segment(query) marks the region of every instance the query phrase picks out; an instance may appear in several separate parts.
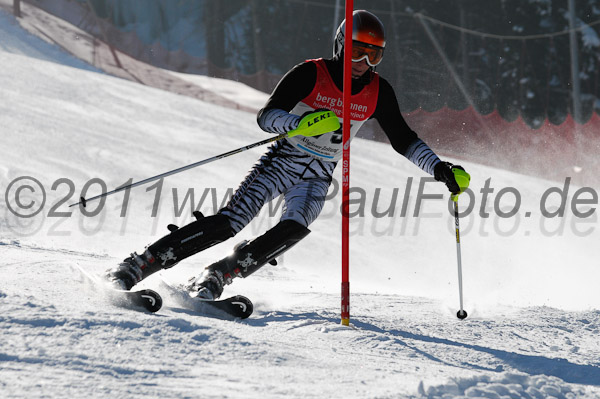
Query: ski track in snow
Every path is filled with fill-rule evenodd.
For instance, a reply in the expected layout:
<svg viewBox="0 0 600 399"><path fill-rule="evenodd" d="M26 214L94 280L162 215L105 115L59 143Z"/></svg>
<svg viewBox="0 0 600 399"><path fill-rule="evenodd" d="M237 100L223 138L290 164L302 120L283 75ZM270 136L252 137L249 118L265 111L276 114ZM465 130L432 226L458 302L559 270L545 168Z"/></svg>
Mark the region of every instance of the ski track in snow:
<svg viewBox="0 0 600 399"><path fill-rule="evenodd" d="M399 226L405 233L381 234L386 229L367 217L354 223L351 311L351 328L339 325L339 217L326 206L323 217L312 226L313 233L276 267L267 266L250 278L227 287L226 294L244 294L255 301L255 313L244 322L198 316L166 297L163 309L154 314L119 308L88 284L72 266L75 262L98 274L124 256L163 235L166 223L188 223L190 216L148 218L154 196L139 189L125 219L118 216L121 198L109 202L99 218L15 218L0 200L0 255L0 391L4 398L208 397L215 398L348 398L600 398L599 331L600 327L595 266L597 239L568 235L559 241L537 233L525 240L511 240L496 232L481 234L483 222L470 220L474 232L465 235L464 252L467 320L458 321L452 229L440 228L441 221L428 217ZM37 177L47 185L49 204L64 198L66 190L50 193L49 186L61 176L75 180L78 189L91 178L101 176L113 188L130 177L144 177L241 146L261 137L250 114L229 110L95 73L61 51L23 32L14 19L0 10L0 84L7 99L0 99L0 115L4 144L0 150L2 187L21 174ZM389 175L401 180L417 172L383 145L358 140L353 158L356 182L370 189L389 186ZM168 188L213 187L224 192L228 185L236 185L262 149L170 179ZM221 245L160 274L162 278L179 283L198 272L203 265L225 255ZM466 163L481 185L487 173L504 182L518 180L514 174ZM546 186L547 182L518 176L530 193ZM269 226L257 220L242 239L252 237ZM158 289L160 280L152 276L140 286ZM563 254L569 251L570 274L563 274ZM174 132L166 154L163 150L167 132ZM390 191L383 191L381 203L389 203ZM492 222L511 229L507 221L497 219ZM390 165L378 163L384 151ZM439 212L439 203L426 210Z"/></svg>

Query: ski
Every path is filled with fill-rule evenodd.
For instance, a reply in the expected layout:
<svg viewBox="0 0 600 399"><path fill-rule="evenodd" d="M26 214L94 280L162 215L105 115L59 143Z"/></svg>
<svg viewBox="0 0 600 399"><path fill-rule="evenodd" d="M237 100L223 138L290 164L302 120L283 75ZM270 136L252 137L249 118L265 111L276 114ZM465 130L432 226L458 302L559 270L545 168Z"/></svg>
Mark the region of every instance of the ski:
<svg viewBox="0 0 600 399"><path fill-rule="evenodd" d="M193 311L199 315L221 317L247 319L253 312L253 304L250 299L241 295L233 296L225 299L213 300L207 300L191 297L187 291L182 287L176 287L161 279L161 289L168 291L169 295L173 297L180 306Z"/></svg>
<svg viewBox="0 0 600 399"><path fill-rule="evenodd" d="M95 289L99 290L108 297L111 302L118 306L134 309L142 308L153 313L161 309L163 303L162 298L156 291L149 289L142 289L130 291L116 289L110 286L110 284L99 276L93 274L84 269L81 265L74 263L74 267L78 270L85 280L93 285Z"/></svg>
<svg viewBox="0 0 600 399"><path fill-rule="evenodd" d="M109 288L112 292L108 293L113 302L120 306L130 308L141 307L150 312L154 313L161 309L162 305L162 297L157 292L150 289L143 289L131 291L119 290Z"/></svg>
<svg viewBox="0 0 600 399"><path fill-rule="evenodd" d="M194 309L200 313L210 313L209 307L210 308L223 312L235 318L246 319L253 313L253 305L250 299L241 295L238 295L225 299L209 301L211 300L204 300L193 298L197 302Z"/></svg>

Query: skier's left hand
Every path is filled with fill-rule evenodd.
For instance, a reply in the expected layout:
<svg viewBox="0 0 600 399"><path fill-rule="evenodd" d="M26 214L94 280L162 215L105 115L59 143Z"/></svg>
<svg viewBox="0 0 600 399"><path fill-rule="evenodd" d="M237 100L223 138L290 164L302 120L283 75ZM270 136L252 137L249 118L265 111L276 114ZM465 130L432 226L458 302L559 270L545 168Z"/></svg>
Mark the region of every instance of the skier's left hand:
<svg viewBox="0 0 600 399"><path fill-rule="evenodd" d="M439 162L434 168L434 178L438 181L445 183L448 188L453 195L453 199L454 199L468 188L470 181L470 175L459 165L454 165L449 162Z"/></svg>

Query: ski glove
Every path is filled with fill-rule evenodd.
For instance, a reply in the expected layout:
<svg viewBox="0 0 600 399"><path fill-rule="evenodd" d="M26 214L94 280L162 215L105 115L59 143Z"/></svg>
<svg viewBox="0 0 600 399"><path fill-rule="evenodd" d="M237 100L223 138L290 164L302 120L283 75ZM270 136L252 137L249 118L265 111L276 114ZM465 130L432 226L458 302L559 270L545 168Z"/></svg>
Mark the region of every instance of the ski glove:
<svg viewBox="0 0 600 399"><path fill-rule="evenodd" d="M464 168L458 165L454 165L449 162L440 162L434 166L434 178L438 181L445 183L448 188L453 195L452 198L455 202L457 200L458 196L468 188L470 180L470 176L464 169Z"/></svg>
<svg viewBox="0 0 600 399"><path fill-rule="evenodd" d="M288 137L292 137L297 135L301 135L309 137L331 132L338 130L340 126L339 120L333 111L325 109L323 110L310 111L302 115L299 124L297 128L288 132Z"/></svg>

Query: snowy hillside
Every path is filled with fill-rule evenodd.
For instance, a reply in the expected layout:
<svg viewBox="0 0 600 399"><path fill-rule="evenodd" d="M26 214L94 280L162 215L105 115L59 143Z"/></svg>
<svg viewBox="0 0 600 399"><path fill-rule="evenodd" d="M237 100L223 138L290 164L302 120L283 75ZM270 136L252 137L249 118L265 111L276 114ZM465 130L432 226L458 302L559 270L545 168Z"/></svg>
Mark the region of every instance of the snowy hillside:
<svg viewBox="0 0 600 399"><path fill-rule="evenodd" d="M457 397L518 398L600 398L600 300L597 287L600 277L597 204L579 204L574 210L592 215L577 219L571 206L577 187L569 187L564 217L548 218L540 210L541 197L551 188L564 185L471 164L462 164L472 174L473 210L461 220L466 320L457 320L458 294L453 219L448 211L446 190L439 183L424 184L425 194L444 194L444 200L426 199L419 210L416 199L424 173L394 152L388 145L355 139L352 150L353 213L365 213L351 221L351 328L339 325L340 251L340 193L327 203L321 217L311 227L312 233L273 267L268 265L247 280L235 280L224 294L244 294L255 302L255 313L244 322L197 316L165 296L165 306L155 315L116 307L85 284L73 266L78 264L97 274L167 233L166 224L188 224L196 207L207 215L216 211L265 148L254 149L165 179L164 184L133 189L128 200L122 193L108 198L97 215L89 216L67 205L100 192L100 180L108 190L266 138L256 125L254 114L233 110L140 85L100 73L20 30L15 19L0 11L0 257L0 392L7 398L119 397L342 398L453 398ZM276 203L234 239L199 254L143 282L143 286L160 290L160 278L179 284L228 253L238 241L258 235L277 222ZM544 209L554 213L561 197L550 193ZM488 179L492 191L483 210L481 190ZM515 191L520 199L519 212L504 218L515 205ZM240 88L253 105L262 101ZM460 203L464 210L470 202L466 194ZM373 216L391 208L395 215ZM98 203L89 203L88 212L93 212ZM234 86L227 84L228 95L233 95Z"/></svg>

